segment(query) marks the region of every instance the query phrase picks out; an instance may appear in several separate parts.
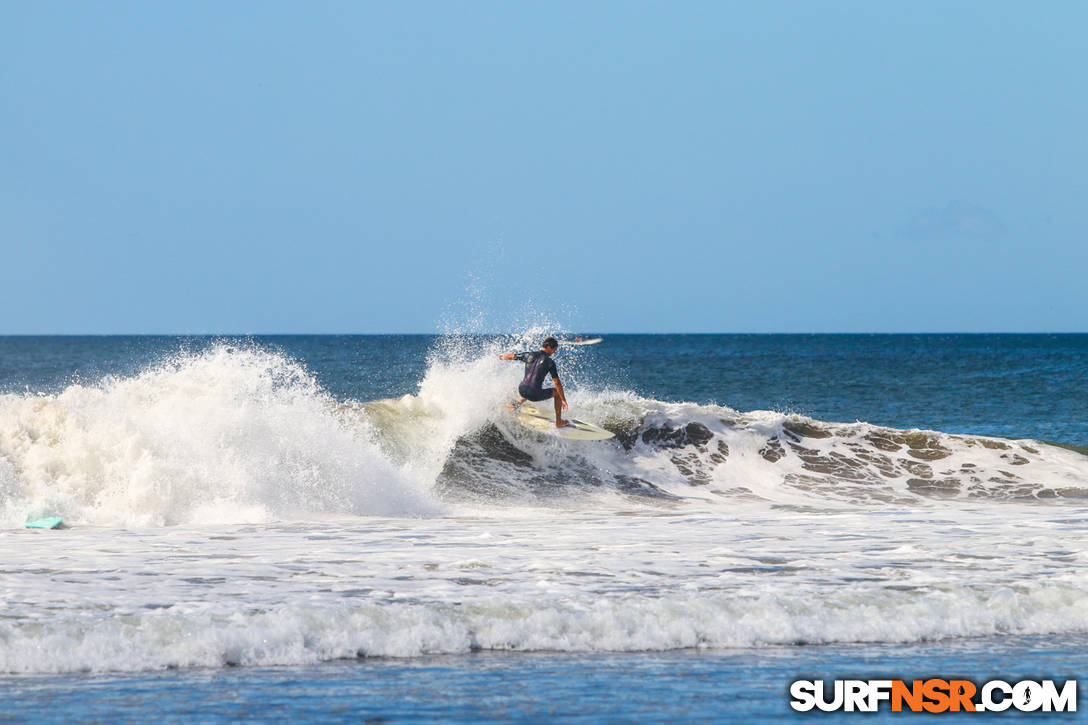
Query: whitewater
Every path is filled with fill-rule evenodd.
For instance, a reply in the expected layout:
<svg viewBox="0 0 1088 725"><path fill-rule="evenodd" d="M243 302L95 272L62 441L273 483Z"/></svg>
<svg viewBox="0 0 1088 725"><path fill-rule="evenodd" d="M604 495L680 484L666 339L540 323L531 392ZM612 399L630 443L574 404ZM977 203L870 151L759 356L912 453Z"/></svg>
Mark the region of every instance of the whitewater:
<svg viewBox="0 0 1088 725"><path fill-rule="evenodd" d="M706 355L679 370L667 395L651 396L620 375L603 375L605 351L561 352L557 359L570 388L572 413L610 429L617 438L603 443L568 441L522 429L506 409L522 371L496 355L537 345L537 331L497 338L440 338L429 342L413 385L385 385L373 396L344 393L355 358L324 339L299 353L257 340L174 345L113 372L70 374L4 389L0 397L0 674L151 672L170 669L312 665L330 661L487 653L627 653L742 650L859 643L912 645L986 638L1083 636L1088 630L1088 461L1074 441L1045 442L1038 436L988 435L819 418L789 409L746 409L683 394ZM398 342L366 338L392 371L410 355ZM21 528L28 517L63 515L68 529L45 532ZM866 399L840 390L846 408Z"/></svg>

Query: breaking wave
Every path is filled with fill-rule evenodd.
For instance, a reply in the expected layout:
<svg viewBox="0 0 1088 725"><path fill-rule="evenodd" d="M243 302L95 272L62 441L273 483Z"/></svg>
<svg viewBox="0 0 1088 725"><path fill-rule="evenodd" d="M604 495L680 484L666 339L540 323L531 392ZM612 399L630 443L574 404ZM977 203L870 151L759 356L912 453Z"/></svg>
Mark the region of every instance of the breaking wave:
<svg viewBox="0 0 1088 725"><path fill-rule="evenodd" d="M521 370L495 358L496 347L436 351L416 393L396 399L363 402L334 399L299 362L260 348L217 345L201 353L181 353L137 375L70 386L56 394L0 394L0 523L18 527L28 516L61 515L72 525L133 526L303 519L317 515L432 515L459 504L503 506L510 502L582 505L586 493L616 494L653 505L693 499L705 503L754 499L789 505L866 506L956 499L978 501L1056 501L1088 498L1088 455L1045 443L821 421L770 411L740 412L727 407L662 402L619 391L579 388L577 365L571 367L573 413L610 429L617 438L599 444L569 441L524 430L504 408Z"/></svg>
<svg viewBox="0 0 1088 725"><path fill-rule="evenodd" d="M886 591L863 597L847 590L832 592L775 591L740 597L732 593L700 596L546 599L495 598L463 603L384 603L233 609L210 605L160 609L114 618L60 617L32 629L0 623L0 673L46 673L136 671L186 667L301 665L339 659L455 654L480 651L633 652L861 642L922 642L954 637L1037 633L1080 633L1088 629L1088 596L1078 587L1050 583L1020 593L1004 587L981 591L961 586L923 598L908 592Z"/></svg>
<svg viewBox="0 0 1088 725"><path fill-rule="evenodd" d="M416 489L382 454L363 419L347 422L335 412L333 402L301 365L280 355L256 349L217 346L200 354L181 354L133 377L103 380L91 385L73 384L57 394L0 394L0 514L8 526L19 526L27 516L62 515L71 525L154 526L192 522L217 523L297 518L317 514L424 514L437 509L427 494Z"/></svg>

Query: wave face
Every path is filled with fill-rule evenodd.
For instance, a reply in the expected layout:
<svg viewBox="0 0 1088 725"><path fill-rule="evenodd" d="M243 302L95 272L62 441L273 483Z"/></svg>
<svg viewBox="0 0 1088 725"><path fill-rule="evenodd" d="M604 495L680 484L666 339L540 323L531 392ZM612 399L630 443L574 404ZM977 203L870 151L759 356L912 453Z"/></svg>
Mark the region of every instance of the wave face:
<svg viewBox="0 0 1088 725"><path fill-rule="evenodd" d="M1088 498L1088 457L1077 451L1040 442L889 428L862 423L834 423L773 411L740 412L725 406L676 403L643 398L625 391L576 390L572 412L615 432L616 440L591 446L526 431L504 410L520 372L487 356L447 355L439 361L433 360L418 394L367 403L362 407L397 464L425 459L425 482L443 496L455 500L555 500L579 490L612 491L661 499L695 497L727 503L743 498L785 503L870 506L954 499L969 501L1081 501ZM581 371L575 359L571 373L576 380Z"/></svg>
<svg viewBox="0 0 1088 725"><path fill-rule="evenodd" d="M442 511L445 502L492 504L559 502L589 492L610 492L664 502L693 497L727 504L740 498L809 505L900 505L929 500L1014 501L1085 500L1088 496L1088 456L1044 443L835 423L769 411L739 412L727 407L656 401L624 392L577 390L575 412L615 432L616 440L590 446L524 430L505 409L521 368L495 359L494 354L436 355L415 395L364 403L336 400L296 360L256 348L219 345L197 354L179 354L134 376L69 386L57 394L0 395L0 514L7 526L17 526L29 516L56 514L77 525L132 526L301 520L316 514L430 515Z"/></svg>
<svg viewBox="0 0 1088 725"><path fill-rule="evenodd" d="M579 410L617 435L615 444L592 448L541 440L502 418L458 440L439 477L439 487L454 497L459 489L494 495L512 492L553 492L556 487L612 487L621 491L668 495L709 495L725 500L755 497L771 501L861 505L910 504L932 499L1047 501L1062 499L1088 500L1088 456L1044 443L883 428L862 423L838 424L767 411L740 413L724 407L675 404L643 399L601 397L581 404Z"/></svg>

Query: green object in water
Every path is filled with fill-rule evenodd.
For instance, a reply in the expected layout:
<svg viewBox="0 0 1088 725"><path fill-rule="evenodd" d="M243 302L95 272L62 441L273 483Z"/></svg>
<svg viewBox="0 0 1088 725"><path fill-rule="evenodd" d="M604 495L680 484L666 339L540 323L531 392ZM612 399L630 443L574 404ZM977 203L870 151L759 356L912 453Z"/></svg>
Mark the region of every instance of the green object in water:
<svg viewBox="0 0 1088 725"><path fill-rule="evenodd" d="M25 528L52 529L57 528L62 524L63 520L61 517L49 517L32 520L25 523Z"/></svg>

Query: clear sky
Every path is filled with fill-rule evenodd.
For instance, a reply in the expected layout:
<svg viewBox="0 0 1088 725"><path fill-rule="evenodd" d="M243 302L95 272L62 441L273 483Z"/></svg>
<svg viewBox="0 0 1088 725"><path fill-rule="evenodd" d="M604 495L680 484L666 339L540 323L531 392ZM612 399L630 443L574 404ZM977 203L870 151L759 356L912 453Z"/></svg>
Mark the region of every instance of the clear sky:
<svg viewBox="0 0 1088 725"><path fill-rule="evenodd" d="M119 333L434 332L446 327L500 330L542 318L584 332L1088 331L1088 3L1080 2L405 2L140 2L4 2L0 8L0 333Z"/></svg>

